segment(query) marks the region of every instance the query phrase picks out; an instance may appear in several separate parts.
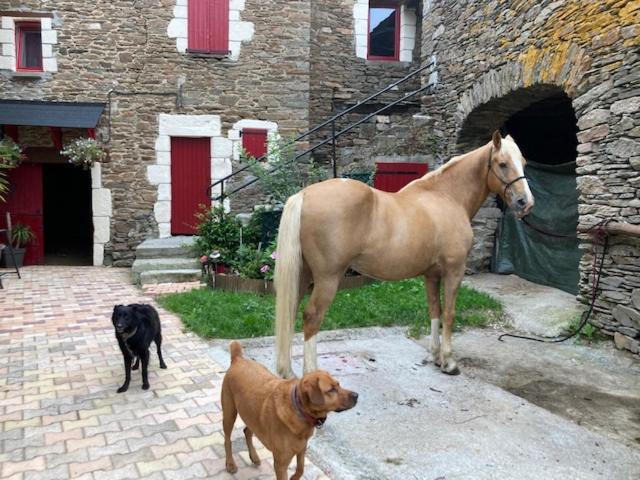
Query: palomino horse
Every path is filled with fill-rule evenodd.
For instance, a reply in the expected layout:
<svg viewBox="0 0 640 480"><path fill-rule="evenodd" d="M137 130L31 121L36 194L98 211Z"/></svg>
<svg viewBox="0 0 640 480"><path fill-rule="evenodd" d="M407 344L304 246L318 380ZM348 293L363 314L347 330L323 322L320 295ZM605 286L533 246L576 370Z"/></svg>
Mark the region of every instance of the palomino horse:
<svg viewBox="0 0 640 480"><path fill-rule="evenodd" d="M498 194L519 217L526 215L533 206L534 200L523 172L525 161L512 137L501 138L500 132L495 132L491 142L471 152L452 159L442 167L412 182L396 193L381 192L355 180L334 179L311 185L288 199L281 219L278 238L278 257L275 270L277 370L284 377L291 377L291 344L296 314L303 294L312 282L313 289L304 313L304 373L317 369L316 335L344 274L349 267L367 276L385 280L399 280L424 275L431 323L431 350L435 362L445 374L458 374L459 370L452 356L451 342L456 294L464 274L466 259L472 246L473 234L470 222L491 192ZM439 329L441 312L443 316L442 346L440 346ZM440 283L444 285L444 310L440 302Z"/></svg>

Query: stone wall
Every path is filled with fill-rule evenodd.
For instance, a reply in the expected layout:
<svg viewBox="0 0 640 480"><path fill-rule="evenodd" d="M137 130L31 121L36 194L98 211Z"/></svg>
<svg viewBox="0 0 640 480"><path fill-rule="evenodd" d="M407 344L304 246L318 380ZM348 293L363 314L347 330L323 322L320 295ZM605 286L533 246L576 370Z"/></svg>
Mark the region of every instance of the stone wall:
<svg viewBox="0 0 640 480"><path fill-rule="evenodd" d="M587 227L605 219L615 219L636 224L640 222L638 195L640 191L640 77L637 73L640 69L640 4L634 1L604 0L600 2L535 0L494 0L490 2L425 0L422 34L422 59L437 57L439 85L437 94L425 99L424 110L433 118L439 151L449 157L465 148L488 141L492 130L500 127L509 116L545 96L540 94L546 85L560 88L571 98L579 130L577 151L580 227ZM597 324L610 333L616 332L617 343L637 353L640 330L637 301L632 303L632 294L640 285L640 245L637 239L618 236L612 238L603 273L602 286L596 300ZM591 238L584 234L584 254L581 265L581 299L588 301L591 289ZM482 244L494 234L492 222L487 229L477 229ZM474 112L491 103L490 114L480 116L473 122ZM499 99L514 95L518 97L518 101L500 103ZM620 314L620 305L628 309Z"/></svg>
<svg viewBox="0 0 640 480"><path fill-rule="evenodd" d="M158 187L149 182L146 168L157 163L156 140L159 134L159 114L219 115L224 138L237 121L249 119L275 122L284 135L308 128L309 108L310 0L231 0L243 21L255 25L252 40L243 42L237 60L201 57L179 52L168 31L176 10L185 5L184 0L94 1L67 0L55 2L32 1L12 2L10 9L53 13L52 27L58 37L53 49L57 62L57 72L46 73L39 78L18 78L8 69L0 70L0 98L7 99L61 101L109 102L107 92L111 91L111 123L108 125L108 106L98 125L98 138L106 143L111 161L102 165L102 182L104 187L111 190L113 211L109 241L105 246L105 263L121 266L129 265L133 261L135 247L143 240L159 235L154 206L158 200Z"/></svg>

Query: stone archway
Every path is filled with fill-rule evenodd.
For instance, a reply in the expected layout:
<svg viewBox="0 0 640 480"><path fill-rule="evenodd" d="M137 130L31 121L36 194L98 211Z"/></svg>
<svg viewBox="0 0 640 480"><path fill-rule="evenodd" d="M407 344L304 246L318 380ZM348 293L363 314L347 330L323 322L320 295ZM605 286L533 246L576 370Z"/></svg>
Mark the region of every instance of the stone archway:
<svg viewBox="0 0 640 480"><path fill-rule="evenodd" d="M570 234L575 232L578 221L578 193L576 187L575 165L578 141L577 137L578 127L572 101L562 88L554 85L540 84L534 86L519 88L476 107L465 118L458 133L456 150L468 151L486 143L494 130L498 129L514 138L529 161L526 172L537 202L531 221L545 229ZM580 254L577 239L555 239L546 237L528 228L507 213L498 212L491 204L484 208L495 221L475 224L476 236L481 239L479 255L486 255L480 259L485 266L491 261L491 269L502 273L514 273L538 283L554 286L574 293L578 292Z"/></svg>

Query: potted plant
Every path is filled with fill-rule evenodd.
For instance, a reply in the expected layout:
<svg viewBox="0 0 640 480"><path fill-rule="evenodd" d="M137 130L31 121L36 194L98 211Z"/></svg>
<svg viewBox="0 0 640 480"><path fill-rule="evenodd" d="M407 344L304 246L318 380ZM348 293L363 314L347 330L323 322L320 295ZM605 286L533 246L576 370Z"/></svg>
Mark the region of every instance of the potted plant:
<svg viewBox="0 0 640 480"><path fill-rule="evenodd" d="M26 245L37 239L30 226L20 223L16 223L12 229L11 234L12 243L14 256L12 257L7 248L3 250L5 267L11 268L15 266L22 267L26 248ZM14 262L14 257L15 259L15 265Z"/></svg>
<svg viewBox="0 0 640 480"><path fill-rule="evenodd" d="M91 168L94 163L104 161L106 157L106 153L97 141L91 138L78 138L66 144L60 154L68 158L69 163L87 170Z"/></svg>

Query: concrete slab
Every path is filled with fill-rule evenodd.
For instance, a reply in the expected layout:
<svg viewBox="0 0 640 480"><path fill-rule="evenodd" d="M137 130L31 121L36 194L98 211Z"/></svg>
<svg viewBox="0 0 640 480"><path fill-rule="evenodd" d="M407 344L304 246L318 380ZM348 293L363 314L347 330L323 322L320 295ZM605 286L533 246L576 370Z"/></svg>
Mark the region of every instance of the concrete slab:
<svg viewBox="0 0 640 480"><path fill-rule="evenodd" d="M586 307L577 301L574 295L554 288L533 283L514 275L503 275L484 273L464 277L464 284L497 297L503 303L506 315L515 329L521 332L527 332L546 337L553 337L562 334L573 320L579 319Z"/></svg>
<svg viewBox="0 0 640 480"><path fill-rule="evenodd" d="M310 442L309 457L334 479L544 479L621 479L640 478L640 451L598 433L592 432L485 381L464 374L454 377L443 375L431 365L423 362L427 352L420 345L404 336L403 329L366 329L357 331L329 332L321 334L318 345L320 366L334 374L344 386L360 393L360 403L352 410L330 416L327 423ZM273 338L243 342L247 355L273 368ZM217 342L207 351L211 357L226 368L229 362L226 342ZM301 371L302 350L299 337L294 350L294 369Z"/></svg>

